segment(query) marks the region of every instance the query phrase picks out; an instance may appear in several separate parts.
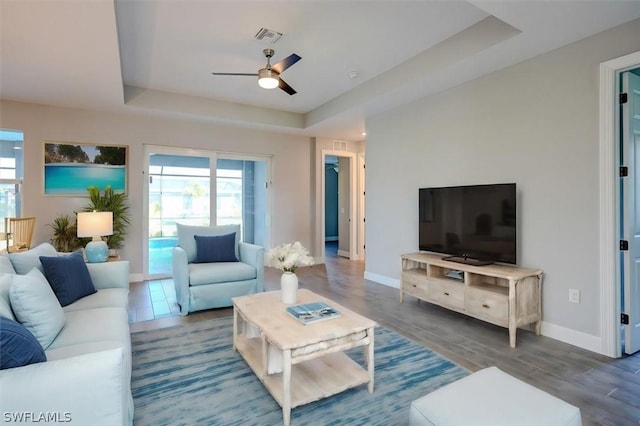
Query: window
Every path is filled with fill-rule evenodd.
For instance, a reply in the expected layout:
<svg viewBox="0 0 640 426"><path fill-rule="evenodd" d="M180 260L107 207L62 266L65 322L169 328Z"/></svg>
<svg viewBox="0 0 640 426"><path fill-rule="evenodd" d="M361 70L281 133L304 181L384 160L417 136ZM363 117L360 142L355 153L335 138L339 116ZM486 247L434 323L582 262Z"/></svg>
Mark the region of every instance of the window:
<svg viewBox="0 0 640 426"><path fill-rule="evenodd" d="M24 176L23 145L23 132L15 130L4 129L0 129L0 216L5 217L10 217L21 216L22 211L21 206L21 196L20 192ZM0 224L1 233L5 233L4 224L4 219Z"/></svg>

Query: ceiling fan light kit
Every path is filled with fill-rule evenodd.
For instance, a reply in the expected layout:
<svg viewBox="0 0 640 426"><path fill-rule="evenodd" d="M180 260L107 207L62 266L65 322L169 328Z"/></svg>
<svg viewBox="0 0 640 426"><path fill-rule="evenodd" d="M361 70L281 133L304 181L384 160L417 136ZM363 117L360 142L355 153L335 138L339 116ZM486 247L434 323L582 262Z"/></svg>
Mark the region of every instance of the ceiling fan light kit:
<svg viewBox="0 0 640 426"><path fill-rule="evenodd" d="M259 69L258 76L258 82L259 86L265 89L273 89L279 87L279 74L272 70L267 68Z"/></svg>

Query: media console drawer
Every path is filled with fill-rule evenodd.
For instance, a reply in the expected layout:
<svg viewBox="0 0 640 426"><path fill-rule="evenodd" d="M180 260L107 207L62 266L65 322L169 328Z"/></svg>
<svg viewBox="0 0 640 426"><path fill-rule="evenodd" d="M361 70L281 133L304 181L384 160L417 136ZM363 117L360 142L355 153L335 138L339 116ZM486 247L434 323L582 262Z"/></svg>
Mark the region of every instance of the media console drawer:
<svg viewBox="0 0 640 426"><path fill-rule="evenodd" d="M463 282L456 282L452 280L450 282L442 280L436 280L434 279L429 281L428 291L427 293L429 298L439 304L457 309L463 309L465 305L465 287Z"/></svg>
<svg viewBox="0 0 640 426"><path fill-rule="evenodd" d="M423 278L417 273L412 271L402 272L402 282L401 284L403 291L415 297L422 299L428 297L426 274Z"/></svg>
<svg viewBox="0 0 640 426"><path fill-rule="evenodd" d="M400 288L400 302L404 302L404 295L407 294L417 298L509 329L509 342L511 347L516 347L516 332L518 327L528 324L535 324L535 334L540 335L541 319L541 300L542 270L494 264L482 266L458 263L443 259L441 255L423 252L402 255L402 270ZM456 280L450 276L463 277ZM451 270L457 273L450 274Z"/></svg>
<svg viewBox="0 0 640 426"><path fill-rule="evenodd" d="M471 315L485 319L489 322L499 325L508 326L508 315L509 311L508 302L508 296L477 288L472 287L468 287L466 292L465 303L465 308Z"/></svg>

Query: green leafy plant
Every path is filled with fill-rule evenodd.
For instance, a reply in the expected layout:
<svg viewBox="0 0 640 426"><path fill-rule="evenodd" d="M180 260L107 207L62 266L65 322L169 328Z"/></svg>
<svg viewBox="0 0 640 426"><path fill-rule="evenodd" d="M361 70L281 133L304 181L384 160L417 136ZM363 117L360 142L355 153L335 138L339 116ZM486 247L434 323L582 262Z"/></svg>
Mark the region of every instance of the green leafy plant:
<svg viewBox="0 0 640 426"><path fill-rule="evenodd" d="M52 223L48 225L53 229L53 238L51 241L56 250L60 252L70 252L82 247L83 245L83 241L77 237L77 228L75 218L66 214L64 215L60 215L54 219Z"/></svg>
<svg viewBox="0 0 640 426"><path fill-rule="evenodd" d="M115 193L111 186L107 186L102 193L95 185L88 188L90 203L83 211L88 212L92 211L109 212L113 212L113 235L106 237L105 240L110 249L114 249L121 248L126 236L126 232L130 223L130 216L127 195L124 193Z"/></svg>

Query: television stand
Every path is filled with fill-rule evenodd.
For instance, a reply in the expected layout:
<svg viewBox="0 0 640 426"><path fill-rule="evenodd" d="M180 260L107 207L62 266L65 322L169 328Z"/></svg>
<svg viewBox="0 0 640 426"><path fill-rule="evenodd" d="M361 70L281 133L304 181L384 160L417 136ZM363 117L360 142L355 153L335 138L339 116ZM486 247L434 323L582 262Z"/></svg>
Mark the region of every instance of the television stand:
<svg viewBox="0 0 640 426"><path fill-rule="evenodd" d="M465 256L449 256L441 258L444 260L474 266L485 266L493 264L493 262L478 259Z"/></svg>
<svg viewBox="0 0 640 426"><path fill-rule="evenodd" d="M541 288L543 274L541 270L495 264L480 267L470 263L458 263L443 259L441 255L423 252L402 255L402 270L400 290L400 302L402 303L406 294L427 302L439 305L447 309L458 312L489 323L508 328L510 346L515 349L517 328L533 323L535 332L539 336L541 325Z"/></svg>

